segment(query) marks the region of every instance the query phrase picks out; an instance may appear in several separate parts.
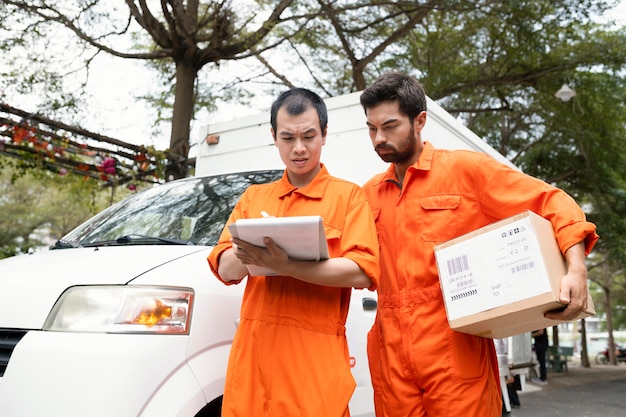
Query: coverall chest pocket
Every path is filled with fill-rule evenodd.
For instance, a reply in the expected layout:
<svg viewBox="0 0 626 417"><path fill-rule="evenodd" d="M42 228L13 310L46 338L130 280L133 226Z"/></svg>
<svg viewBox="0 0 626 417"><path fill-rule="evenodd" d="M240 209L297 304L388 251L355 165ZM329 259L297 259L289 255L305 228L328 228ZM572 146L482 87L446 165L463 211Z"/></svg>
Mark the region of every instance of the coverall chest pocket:
<svg viewBox="0 0 626 417"><path fill-rule="evenodd" d="M445 195L437 195L421 197L419 203L423 212L420 218L420 227L422 239L425 241L439 243L447 241L459 235L459 227L460 223L461 199L460 195L450 194Z"/></svg>

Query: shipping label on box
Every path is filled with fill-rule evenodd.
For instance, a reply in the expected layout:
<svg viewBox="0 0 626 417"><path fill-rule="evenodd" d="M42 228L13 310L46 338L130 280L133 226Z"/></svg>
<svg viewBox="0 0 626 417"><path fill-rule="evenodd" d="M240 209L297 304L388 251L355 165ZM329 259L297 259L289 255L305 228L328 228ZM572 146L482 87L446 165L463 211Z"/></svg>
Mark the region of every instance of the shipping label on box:
<svg viewBox="0 0 626 417"><path fill-rule="evenodd" d="M446 299L446 306L449 320L453 320L479 312L508 304L523 299L551 291L549 280L543 262L540 244L530 216L526 216L511 222L505 222L500 226L493 226L488 230L484 230L471 237L467 236L457 243L438 248L436 254L442 288Z"/></svg>

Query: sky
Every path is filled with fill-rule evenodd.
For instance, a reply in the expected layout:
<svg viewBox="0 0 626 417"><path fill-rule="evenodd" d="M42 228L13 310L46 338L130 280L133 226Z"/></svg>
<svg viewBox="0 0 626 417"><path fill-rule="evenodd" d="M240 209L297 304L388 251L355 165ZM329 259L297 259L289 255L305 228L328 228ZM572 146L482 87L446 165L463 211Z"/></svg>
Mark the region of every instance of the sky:
<svg viewBox="0 0 626 417"><path fill-rule="evenodd" d="M85 121L84 127L90 130L132 143L152 145L161 151L169 147L169 126L165 125L166 130L159 133L155 138L151 138L154 122L154 111L133 97L150 91L157 81L152 71L146 69L143 62L134 60L117 59L101 54L97 57L91 73L88 90L92 96L90 102L92 118ZM265 112L271 103L266 98L249 107L234 103L221 105L219 112L210 113L202 112L192 127L190 140L192 145L201 140L204 125ZM626 23L626 0L623 0L615 11L611 13L611 17L619 17L622 22ZM222 66L220 71L234 71L234 69Z"/></svg>
<svg viewBox="0 0 626 417"><path fill-rule="evenodd" d="M165 129L155 138L150 137L153 125L155 111L141 101L133 98L149 91L158 82L153 71L146 69L142 61L121 59L103 55L97 57L91 72L87 90L92 96L90 113L99 116L87 121L85 127L90 130L132 143L153 145L161 151L169 146L170 126L165 124ZM266 98L256 101L254 106L245 106L235 102L221 104L219 112L202 111L192 126L191 137L191 144L198 142L206 124L230 120L249 115L259 114L269 108L271 99ZM227 63L221 65L220 69L225 76L232 77L234 69L229 69Z"/></svg>

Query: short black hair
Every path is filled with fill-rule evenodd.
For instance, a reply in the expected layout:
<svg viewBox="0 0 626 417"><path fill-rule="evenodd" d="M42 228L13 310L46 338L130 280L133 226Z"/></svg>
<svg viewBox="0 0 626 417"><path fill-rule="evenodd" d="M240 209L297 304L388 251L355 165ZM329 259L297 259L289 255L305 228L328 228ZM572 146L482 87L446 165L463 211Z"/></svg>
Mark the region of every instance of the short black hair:
<svg viewBox="0 0 626 417"><path fill-rule="evenodd" d="M294 88L281 93L271 106L271 111L270 120L273 131L277 132L277 123L276 119L279 109L284 107L289 115L298 115L303 113L311 107L315 108L317 112L320 124L322 134L325 132L328 121L327 109L325 103L321 97L315 93L307 89L301 88Z"/></svg>

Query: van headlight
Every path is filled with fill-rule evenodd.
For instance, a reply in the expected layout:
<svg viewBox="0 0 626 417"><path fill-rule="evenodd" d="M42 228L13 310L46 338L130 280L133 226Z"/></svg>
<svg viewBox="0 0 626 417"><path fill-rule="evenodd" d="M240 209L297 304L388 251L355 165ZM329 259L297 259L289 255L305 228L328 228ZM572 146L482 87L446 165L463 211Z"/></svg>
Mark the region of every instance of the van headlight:
<svg viewBox="0 0 626 417"><path fill-rule="evenodd" d="M61 296L51 311L42 329L52 331L122 333L181 334L189 334L191 314L194 295L193 290L189 288L137 286L75 286L67 289Z"/></svg>

